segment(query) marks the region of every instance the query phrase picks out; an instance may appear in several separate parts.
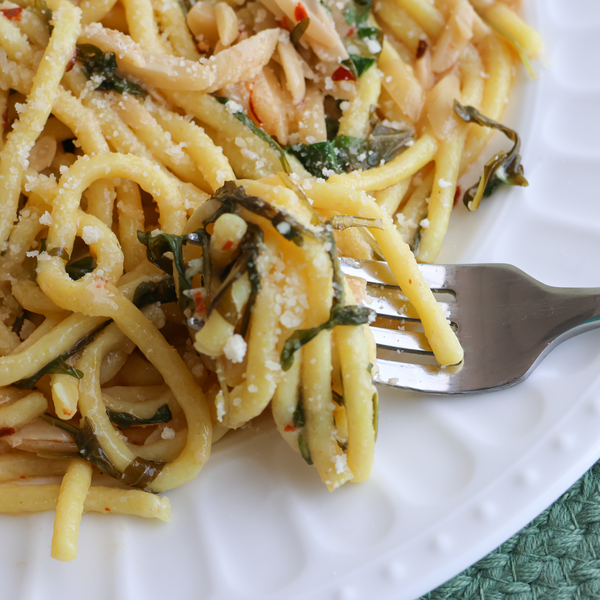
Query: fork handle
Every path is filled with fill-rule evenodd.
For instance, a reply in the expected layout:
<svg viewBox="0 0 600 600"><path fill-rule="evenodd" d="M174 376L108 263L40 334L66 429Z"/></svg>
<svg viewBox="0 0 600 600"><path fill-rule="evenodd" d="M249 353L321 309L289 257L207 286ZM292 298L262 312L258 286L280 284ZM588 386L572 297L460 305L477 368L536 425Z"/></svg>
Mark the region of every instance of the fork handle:
<svg viewBox="0 0 600 600"><path fill-rule="evenodd" d="M561 288L552 289L554 298L552 305L553 312L558 313L556 323L548 333L548 341L564 341L574 336L600 327L600 288L575 288L571 289Z"/></svg>

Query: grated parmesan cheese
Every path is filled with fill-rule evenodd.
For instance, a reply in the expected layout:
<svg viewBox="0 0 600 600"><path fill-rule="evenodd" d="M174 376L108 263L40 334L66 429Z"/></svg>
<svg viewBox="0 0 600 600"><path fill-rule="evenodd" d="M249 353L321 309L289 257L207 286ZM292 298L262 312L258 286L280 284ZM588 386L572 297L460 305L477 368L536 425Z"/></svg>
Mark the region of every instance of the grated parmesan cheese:
<svg viewBox="0 0 600 600"><path fill-rule="evenodd" d="M227 359L234 363L241 363L246 355L247 347L247 343L241 335L237 334L233 334L228 340L224 348L224 353Z"/></svg>
<svg viewBox="0 0 600 600"><path fill-rule="evenodd" d="M48 225L48 226L52 225L53 221L52 217L48 211L45 211L43 215L39 218L39 223L43 225Z"/></svg>

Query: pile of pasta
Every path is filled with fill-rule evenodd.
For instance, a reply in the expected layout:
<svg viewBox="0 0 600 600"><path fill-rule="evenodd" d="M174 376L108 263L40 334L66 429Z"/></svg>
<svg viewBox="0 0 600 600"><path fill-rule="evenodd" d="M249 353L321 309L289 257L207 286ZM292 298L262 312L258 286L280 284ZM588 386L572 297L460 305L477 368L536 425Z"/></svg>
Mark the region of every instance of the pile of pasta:
<svg viewBox="0 0 600 600"><path fill-rule="evenodd" d="M517 50L532 59L540 52L540 37L517 16L515 2L495 0L335 0L241 0L186 2L175 0L5 0L0 3L0 262L0 513L56 510L52 556L63 561L75 558L82 512L125 513L170 520L169 499L156 495L194 479L210 455L212 443L270 408L281 436L315 469L329 490L367 478L372 467L377 429L376 352L368 325L374 314L365 304L365 281L343 277L337 256L385 260L419 316L433 352L441 365L460 363L463 351L416 264L436 260L457 193L457 180L477 158L493 132L458 117L453 104L456 99L494 120L501 119L512 83Z"/></svg>

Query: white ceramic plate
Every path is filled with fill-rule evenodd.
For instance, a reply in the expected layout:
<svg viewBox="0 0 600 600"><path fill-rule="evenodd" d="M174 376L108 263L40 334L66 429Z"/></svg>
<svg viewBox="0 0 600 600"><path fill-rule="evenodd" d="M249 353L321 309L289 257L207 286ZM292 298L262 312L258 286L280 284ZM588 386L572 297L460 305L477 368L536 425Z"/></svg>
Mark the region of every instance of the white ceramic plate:
<svg viewBox="0 0 600 600"><path fill-rule="evenodd" d="M411 600L444 582L499 545L551 503L600 457L600 330L571 340L554 351L525 383L497 394L459 399L431 398L383 390L376 466L370 481L328 494L314 471L292 452L266 422L219 442L205 470L195 482L170 493L174 522L167 524L116 516L86 515L81 526L79 556L72 564L62 564L50 558L53 514L0 518L0 566L3 596L26 600L136 599L269 600ZM441 262L509 262L550 285L600 286L600 204L597 191L600 172L600 42L600 6L596 0L528 0L527 18L545 36L547 68L535 84L521 74L517 92L519 102L506 119L522 133L529 188L504 190L473 214L456 209Z"/></svg>

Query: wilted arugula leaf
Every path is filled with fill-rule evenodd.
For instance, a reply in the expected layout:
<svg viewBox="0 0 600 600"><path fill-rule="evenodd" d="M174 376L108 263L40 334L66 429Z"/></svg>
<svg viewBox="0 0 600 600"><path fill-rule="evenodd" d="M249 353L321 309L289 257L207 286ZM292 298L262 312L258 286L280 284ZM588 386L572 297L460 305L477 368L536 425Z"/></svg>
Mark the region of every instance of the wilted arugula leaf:
<svg viewBox="0 0 600 600"><path fill-rule="evenodd" d="M144 489L158 476L165 463L148 460L138 457L131 461L125 471L121 472L117 469L103 449L98 438L95 433L90 419L85 416L82 428L80 429L71 424L56 418L48 414L44 414L39 418L73 435L80 456L94 465L103 472L128 486Z"/></svg>
<svg viewBox="0 0 600 600"><path fill-rule="evenodd" d="M524 176L524 171L519 153L521 141L518 134L513 130L484 116L472 106L463 106L455 99L454 104L454 112L466 123L472 122L482 126L500 130L515 144L509 153L502 151L491 158L485 165L483 174L478 183L465 192L463 200L469 210L476 211L483 197L489 197L498 186L503 183L511 185L527 187L528 183Z"/></svg>
<svg viewBox="0 0 600 600"><path fill-rule="evenodd" d="M213 198L222 204L209 218L204 221L204 225L214 222L224 213L238 213L239 207L269 220L281 236L297 245L302 246L304 242L304 235L315 235L292 215L278 209L273 205L259 197L248 195L243 188L228 180L214 193ZM217 308L222 301L227 295L229 287L235 280L247 272L251 286L251 293L244 312L240 333L243 337L248 329L251 312L251 308L261 288L260 275L257 266L258 257L261 250L264 236L262 229L256 225L249 223L247 231L239 246L240 256L232 268L220 290L216 295L209 309Z"/></svg>
<svg viewBox="0 0 600 600"><path fill-rule="evenodd" d="M221 207L208 219L204 221L204 225L214 222L224 213L236 213L237 207L241 207L257 215L268 219L283 237L299 246L303 245L303 235L313 234L292 215L277 208L272 204L258 197L248 195L243 188L228 180L215 193L212 198L221 202Z"/></svg>
<svg viewBox="0 0 600 600"><path fill-rule="evenodd" d="M144 232L138 231L137 236L139 241L147 247L147 256L148 260L169 275L173 275L173 262L177 271L179 288L177 294L182 312L188 308L193 311L193 300L187 297L184 292L192 288L191 279L187 275L183 255L183 246L189 243L203 247L204 287L210 287L210 264L208 247L211 237L201 228L192 233L183 235L160 233L154 236L152 231ZM170 251L173 255L173 260L164 255Z"/></svg>
<svg viewBox="0 0 600 600"><path fill-rule="evenodd" d="M339 263L331 224L327 223L325 231L322 235L326 250L332 263L333 271L332 283L333 295L329 319L320 325L315 327L303 330L297 330L285 341L280 357L280 362L283 370L287 371L293 364L295 352L316 337L321 331L330 330L337 326L354 326L369 323L376 317L373 310L360 306L345 305L345 288L343 275Z"/></svg>
<svg viewBox="0 0 600 600"><path fill-rule="evenodd" d="M302 401L300 398L299 400L293 414L293 423L294 427L299 428L304 427L305 423L305 416Z"/></svg>
<svg viewBox="0 0 600 600"><path fill-rule="evenodd" d="M90 255L82 258L66 265L65 269L68 275L74 280L79 280L87 274L93 271L96 265L95 259Z"/></svg>
<svg viewBox="0 0 600 600"><path fill-rule="evenodd" d="M188 12L189 12L196 2L192 0L180 0L180 4L183 11L186 16Z"/></svg>
<svg viewBox="0 0 600 600"><path fill-rule="evenodd" d="M35 0L33 8L40 18L47 23L50 34L52 34L53 28L50 22L53 16L52 11L48 7L45 0Z"/></svg>
<svg viewBox="0 0 600 600"><path fill-rule="evenodd" d="M358 55L354 54L350 54L350 59L351 59L356 71L356 77L357 79L376 62L376 58L372 57L365 57Z"/></svg>
<svg viewBox="0 0 600 600"><path fill-rule="evenodd" d="M308 465L313 465L313 463L308 445L308 443L303 434L300 433L298 436L298 442L299 448L301 455L304 459Z"/></svg>
<svg viewBox="0 0 600 600"><path fill-rule="evenodd" d="M40 378L47 374L66 374L79 379L83 378L84 374L77 369L66 363L67 359L81 350L91 343L99 332L103 330L112 320L108 320L81 339L67 352L52 360L35 374L29 377L16 382L12 385L20 389L32 389Z"/></svg>
<svg viewBox="0 0 600 600"><path fill-rule="evenodd" d="M109 319L82 338L76 342L70 350L54 359L32 376L16 382L12 385L20 389L32 389L40 378L47 374L67 374L79 379L83 378L84 374L67 363L66 360L90 344L100 332L113 321ZM140 284L134 294L134 303L139 309L157 302L166 303L177 301L174 283L171 276L158 282L147 281Z"/></svg>
<svg viewBox="0 0 600 600"><path fill-rule="evenodd" d="M369 25L369 18L372 8L372 4L370 0L364 1L353 1L344 13L345 22L352 27L346 39L355 47L360 48L362 54L349 53L350 59L341 63L349 69L357 79L376 62L377 56L381 51L383 40L383 31L377 27Z"/></svg>
<svg viewBox="0 0 600 600"><path fill-rule="evenodd" d="M146 281L138 285L134 293L133 304L140 309L151 304L158 302L162 304L167 304L178 300L173 277L167 277L157 282Z"/></svg>
<svg viewBox="0 0 600 600"><path fill-rule="evenodd" d="M78 379L82 379L84 375L82 372L65 362L64 355L61 355L49 363L34 375L28 378L16 382L13 385L19 389L32 389L40 378L47 374L64 374L69 375Z"/></svg>
<svg viewBox="0 0 600 600"><path fill-rule="evenodd" d="M143 418L137 417L129 413L114 411L109 408L106 409L110 421L122 429L126 429L132 426L166 423L172 420L172 414L168 405L169 404L165 404L160 406L152 417L148 418Z"/></svg>
<svg viewBox="0 0 600 600"><path fill-rule="evenodd" d="M118 68L115 52L104 52L99 48L91 44L82 44L77 46L76 61L82 64L82 70L88 79L101 78L101 83L94 89L103 90L113 90L120 94L129 93L143 97L147 96L147 92L140 86L115 74Z"/></svg>
<svg viewBox="0 0 600 600"><path fill-rule="evenodd" d="M413 139L413 134L408 131L400 131L377 124L367 138L363 139L344 135L336 137L333 141L319 142L312 144L295 144L288 148L311 174L317 177L328 177L334 173L340 173L373 168L392 159L406 148L406 143Z"/></svg>
<svg viewBox="0 0 600 600"><path fill-rule="evenodd" d="M248 272L248 278L251 286L251 290L243 316L240 331L240 336L245 337L249 324L250 315L257 296L261 289L261 278L258 269L258 258L263 245L264 234L261 228L256 224L248 223L248 228L238 247L240 251L240 255L235 262L213 300L208 310L208 315L213 310L217 310L227 320L233 324L237 323L240 316L236 313L231 315L227 314L234 311L227 308L229 296L232 284L244 274Z"/></svg>
<svg viewBox="0 0 600 600"><path fill-rule="evenodd" d="M278 156L283 169L287 174L291 173L291 169L287 160L285 151L283 149L274 139L261 128L254 123L241 109L240 111L232 112L233 116L245 125L256 135L265 142L275 151ZM228 98L222 97L215 97L221 104L226 105L230 102Z"/></svg>
<svg viewBox="0 0 600 600"><path fill-rule="evenodd" d="M304 35L310 24L310 18L306 17L295 25L290 34L290 40L295 47L297 47L303 35Z"/></svg>

